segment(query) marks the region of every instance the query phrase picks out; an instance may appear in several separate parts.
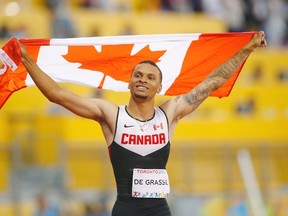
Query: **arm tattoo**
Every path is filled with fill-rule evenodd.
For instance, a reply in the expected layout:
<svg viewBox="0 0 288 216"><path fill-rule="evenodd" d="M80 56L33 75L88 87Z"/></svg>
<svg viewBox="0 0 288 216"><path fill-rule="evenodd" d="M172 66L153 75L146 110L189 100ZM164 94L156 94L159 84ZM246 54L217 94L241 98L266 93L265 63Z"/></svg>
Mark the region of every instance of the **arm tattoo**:
<svg viewBox="0 0 288 216"><path fill-rule="evenodd" d="M212 79L216 82L214 91L215 90L223 85L237 70L248 56L249 53L240 51L236 54L230 59L228 61L221 65L217 68L206 78L211 79Z"/></svg>
<svg viewBox="0 0 288 216"><path fill-rule="evenodd" d="M191 91L191 92L188 93L183 95L178 96L175 98L175 102L178 102L182 97L186 103L190 105L194 105L193 104L196 100L195 101L196 95L196 94Z"/></svg>
<svg viewBox="0 0 288 216"><path fill-rule="evenodd" d="M182 97L184 101L184 102L188 104L190 107L188 113L196 109L211 93L219 88L227 82L233 75L245 60L248 56L250 52L249 52L245 50L242 50L238 52L231 58L226 62L214 70L206 79L196 86L196 87L186 94L182 95L176 97L175 100L177 103Z"/></svg>
<svg viewBox="0 0 288 216"><path fill-rule="evenodd" d="M192 110L191 111L195 110L203 101L204 100L209 96L206 91L200 90L202 89L198 86L196 86L193 90L188 93L183 95L183 98L185 102L189 105Z"/></svg>

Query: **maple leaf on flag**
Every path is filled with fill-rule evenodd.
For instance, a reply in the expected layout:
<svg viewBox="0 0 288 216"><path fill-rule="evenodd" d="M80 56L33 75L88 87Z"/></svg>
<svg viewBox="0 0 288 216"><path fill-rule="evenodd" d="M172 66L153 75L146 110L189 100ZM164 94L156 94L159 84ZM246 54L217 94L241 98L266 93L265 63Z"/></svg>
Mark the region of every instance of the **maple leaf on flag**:
<svg viewBox="0 0 288 216"><path fill-rule="evenodd" d="M166 50L156 51L152 51L148 45L143 48L139 51L133 55L130 54L135 44L127 44L123 45L101 45L101 50L99 53L94 46L81 46L81 53L79 53L79 46L69 46L67 54L62 56L68 61L75 63L81 63L81 66L78 68L86 69L94 71L103 72L104 76L98 88L102 88L104 82L106 77L109 76L116 80L125 82L129 83L130 76L133 69L138 63L144 60L150 60L155 62L155 63L159 62L159 58L165 54ZM81 59L81 61L78 60Z"/></svg>

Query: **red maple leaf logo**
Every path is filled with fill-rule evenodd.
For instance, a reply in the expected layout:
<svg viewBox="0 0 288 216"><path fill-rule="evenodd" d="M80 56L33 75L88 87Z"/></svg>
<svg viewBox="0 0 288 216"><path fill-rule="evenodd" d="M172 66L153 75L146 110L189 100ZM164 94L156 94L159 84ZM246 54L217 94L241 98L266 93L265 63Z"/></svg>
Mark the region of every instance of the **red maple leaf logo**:
<svg viewBox="0 0 288 216"><path fill-rule="evenodd" d="M151 60L155 62L155 63L159 62L159 58L166 52L166 50L156 51L151 51L149 45L146 46L138 52L131 56L131 54L134 44L126 44L124 45L103 45L101 48L101 52L98 52L94 46L69 46L67 54L63 56L67 61L75 63L81 63L81 66L78 68L86 69L103 72L104 76L98 88L102 88L103 84L105 80L106 76L110 76L116 80L125 82L129 82L131 72L136 65L140 62L144 60Z"/></svg>

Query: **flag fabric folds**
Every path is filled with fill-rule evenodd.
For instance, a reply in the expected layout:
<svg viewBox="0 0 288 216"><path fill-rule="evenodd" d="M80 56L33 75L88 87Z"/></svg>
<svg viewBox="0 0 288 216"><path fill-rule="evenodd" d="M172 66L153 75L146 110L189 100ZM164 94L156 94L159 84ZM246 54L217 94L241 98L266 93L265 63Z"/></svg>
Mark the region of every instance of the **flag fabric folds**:
<svg viewBox="0 0 288 216"><path fill-rule="evenodd" d="M160 94L165 95L178 95L186 93L192 89L216 68L222 64L230 58L247 43L256 32L243 32L239 33L230 33L202 34L198 33L188 34L136 35L123 36L70 38L60 39L20 39L19 41L26 47L27 51L32 57L41 69L57 82L68 82L103 89L118 91L128 91L128 84L131 72L137 63L144 60L151 60L157 63L163 74L162 90ZM16 38L11 38L0 50L0 59L2 63L0 70L0 109L12 93L26 87L35 85L21 62L21 56L20 47ZM222 87L213 93L211 96L224 97L229 95L245 62L244 62L231 79Z"/></svg>

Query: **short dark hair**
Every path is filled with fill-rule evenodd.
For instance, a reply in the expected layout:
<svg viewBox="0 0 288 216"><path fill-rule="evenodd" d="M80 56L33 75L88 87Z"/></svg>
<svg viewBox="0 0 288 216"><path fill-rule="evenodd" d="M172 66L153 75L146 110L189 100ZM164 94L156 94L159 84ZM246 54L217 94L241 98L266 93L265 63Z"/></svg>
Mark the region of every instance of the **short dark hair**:
<svg viewBox="0 0 288 216"><path fill-rule="evenodd" d="M159 70L160 76L160 81L162 84L162 78L163 78L161 69L160 69L156 63L154 61L150 60L144 60L140 62L136 65L143 64L149 64L155 67ZM134 69L133 70L134 72Z"/></svg>

